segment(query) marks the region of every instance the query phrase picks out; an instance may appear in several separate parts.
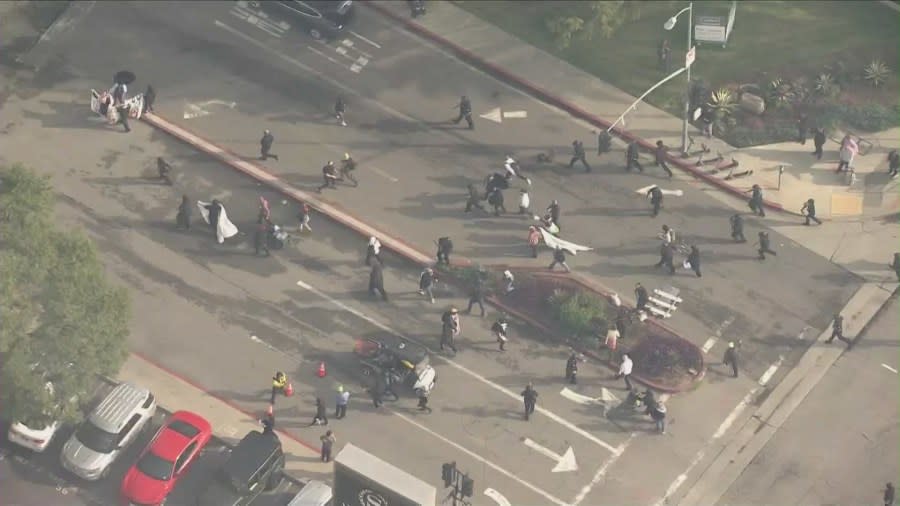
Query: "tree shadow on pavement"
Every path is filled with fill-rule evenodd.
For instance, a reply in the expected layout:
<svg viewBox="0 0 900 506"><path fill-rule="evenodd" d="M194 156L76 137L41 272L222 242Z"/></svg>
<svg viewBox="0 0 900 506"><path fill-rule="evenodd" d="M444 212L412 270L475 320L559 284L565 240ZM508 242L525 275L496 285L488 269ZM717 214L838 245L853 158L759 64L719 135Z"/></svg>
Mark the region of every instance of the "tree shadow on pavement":
<svg viewBox="0 0 900 506"><path fill-rule="evenodd" d="M512 420L523 420L523 411L507 409L508 408L490 408L479 406L462 408L447 406L442 406L442 411L448 413L459 414L493 420L511 419Z"/></svg>
<svg viewBox="0 0 900 506"><path fill-rule="evenodd" d="M369 123L360 123L357 128L364 130L373 130L381 133L403 135L427 131L429 128L418 122L411 122L403 119L395 118L385 118Z"/></svg>

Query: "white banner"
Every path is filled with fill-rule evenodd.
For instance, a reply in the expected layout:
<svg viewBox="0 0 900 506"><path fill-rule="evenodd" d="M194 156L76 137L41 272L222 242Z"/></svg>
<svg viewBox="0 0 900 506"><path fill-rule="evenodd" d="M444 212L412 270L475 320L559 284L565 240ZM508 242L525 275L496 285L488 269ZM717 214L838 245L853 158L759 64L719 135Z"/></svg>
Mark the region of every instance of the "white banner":
<svg viewBox="0 0 900 506"><path fill-rule="evenodd" d="M557 246L575 256L580 251L590 251L594 248L583 246L557 238L544 228L540 227L539 229L542 235L543 240L546 245L552 249L556 249Z"/></svg>

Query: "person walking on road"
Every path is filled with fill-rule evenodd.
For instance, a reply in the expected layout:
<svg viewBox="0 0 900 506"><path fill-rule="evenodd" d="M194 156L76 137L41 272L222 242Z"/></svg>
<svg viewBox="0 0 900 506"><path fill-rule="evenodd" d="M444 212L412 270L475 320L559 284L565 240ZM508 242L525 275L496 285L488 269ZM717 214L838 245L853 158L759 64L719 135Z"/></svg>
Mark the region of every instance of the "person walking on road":
<svg viewBox="0 0 900 506"><path fill-rule="evenodd" d="M466 204L465 211L463 211L467 213L471 212L472 208L476 208L482 211L487 212L481 203L482 199L475 184L470 183L467 188L468 190L468 196Z"/></svg>
<svg viewBox="0 0 900 506"><path fill-rule="evenodd" d="M327 430L325 434L320 437L321 445L321 461L327 463L331 461L333 447L336 441L336 437L334 435L332 430Z"/></svg>
<svg viewBox="0 0 900 506"><path fill-rule="evenodd" d="M172 186L173 182L170 175L172 170L171 165L166 162L162 157L157 157L157 166L158 176L161 181L165 184Z"/></svg>
<svg viewBox="0 0 900 506"><path fill-rule="evenodd" d="M144 94L144 98L143 102L144 108L142 112L145 113L154 113L153 105L156 97L156 93L152 85L148 85Z"/></svg>
<svg viewBox="0 0 900 506"><path fill-rule="evenodd" d="M883 498L884 506L892 506L895 500L895 491L894 487L891 482L888 482L885 487L883 494Z"/></svg>
<svg viewBox="0 0 900 506"><path fill-rule="evenodd" d="M598 144L598 156L601 156L606 153L610 152L612 144L612 136L606 130L602 130L597 134Z"/></svg>
<svg viewBox="0 0 900 506"><path fill-rule="evenodd" d="M892 262L889 266L895 273L896 276L899 282L900 280L900 253L894 253L893 256Z"/></svg>
<svg viewBox="0 0 900 506"><path fill-rule="evenodd" d="M549 216L554 224L558 227L561 227L560 222L560 215L561 213L560 206L557 200L553 200L550 204L545 211L545 214Z"/></svg>
<svg viewBox="0 0 900 506"><path fill-rule="evenodd" d="M887 155L888 167L888 175L892 178L897 178L900 171L900 155L897 150L893 150Z"/></svg>
<svg viewBox="0 0 900 506"><path fill-rule="evenodd" d="M459 115L457 117L453 122L454 124L458 124L462 119L466 120L469 130L474 129L474 123L472 117L472 107L468 97L464 95L461 97L457 107L459 111Z"/></svg>
<svg viewBox="0 0 900 506"><path fill-rule="evenodd" d="M191 224L192 207L188 197L185 193L182 197L181 205L179 205L176 217L176 229L190 230Z"/></svg>
<svg viewBox="0 0 900 506"><path fill-rule="evenodd" d="M287 378L286 374L280 371L277 371L272 380L272 384L270 400L270 405L274 406L276 397L276 394L280 393L284 394L288 379Z"/></svg>
<svg viewBox="0 0 900 506"><path fill-rule="evenodd" d="M811 220L815 221L819 225L823 224L816 216L816 212L814 199L810 198L803 205L800 212L805 216L805 221L804 225L809 226Z"/></svg>
<svg viewBox="0 0 900 506"><path fill-rule="evenodd" d="M485 315L484 301L485 293L485 273L482 271L478 271L475 278L474 284L470 293L468 302L468 306L465 312L467 314L471 314L473 306L476 304L480 307L480 315L483 319Z"/></svg>
<svg viewBox="0 0 900 506"><path fill-rule="evenodd" d="M825 132L823 128L816 128L813 139L815 148L813 154L817 160L821 160L824 151L823 150L824 145L827 139Z"/></svg>
<svg viewBox="0 0 900 506"><path fill-rule="evenodd" d="M655 406L652 408L648 407L651 418L655 423L656 428L659 434L666 434L666 420L667 410L665 404L659 401L655 401Z"/></svg>
<svg viewBox="0 0 900 506"><path fill-rule="evenodd" d="M432 268L426 267L420 275L418 293L421 295L425 295L430 301L430 303L434 304L435 300L433 292L433 287L437 280L437 277Z"/></svg>
<svg viewBox="0 0 900 506"><path fill-rule="evenodd" d="M853 346L853 341L843 335L843 317L839 314L835 314L832 325L832 333L830 338L824 342L829 344L836 338L842 341L847 344L847 348L849 349Z"/></svg>
<svg viewBox="0 0 900 506"><path fill-rule="evenodd" d="M267 257L271 255L268 246L269 222L261 217L258 221L254 233L254 245L255 255L259 257L262 252Z"/></svg>
<svg viewBox="0 0 900 506"><path fill-rule="evenodd" d="M299 232L303 232L305 228L305 230L311 233L310 220L311 210L307 203L303 202L300 206L298 214L298 218L300 223L299 228Z"/></svg>
<svg viewBox="0 0 900 506"><path fill-rule="evenodd" d="M263 427L263 435L275 435L274 428L275 430L275 419L273 413L267 413L264 418L259 421Z"/></svg>
<svg viewBox="0 0 900 506"><path fill-rule="evenodd" d="M700 254L699 249L696 245L692 245L690 252L686 260L692 270L693 270L697 277L702 277L700 265Z"/></svg>
<svg viewBox="0 0 900 506"><path fill-rule="evenodd" d="M436 264L441 264L442 263L449 266L450 262L449 257L453 250L453 241L448 237L445 236L438 239L437 243Z"/></svg>
<svg viewBox="0 0 900 506"><path fill-rule="evenodd" d="M532 225L529 229L527 240L529 246L532 254L532 258L538 258L538 248L541 242L542 238L540 231L536 227Z"/></svg>
<svg viewBox="0 0 900 506"><path fill-rule="evenodd" d="M740 214L736 213L729 218L730 223L731 227L731 236L734 241L741 243L747 242L743 232L743 219Z"/></svg>
<svg viewBox="0 0 900 506"><path fill-rule="evenodd" d="M365 262L366 265L371 265L372 258L373 259L377 260L378 263L382 263L382 260L380 256L381 244L379 240L375 237L371 236L368 243L367 248L367 252Z"/></svg>
<svg viewBox="0 0 900 506"><path fill-rule="evenodd" d="M762 231L758 233L758 248L759 260L766 260L765 254L768 253L774 256L777 256L777 253L771 249L770 244L770 240L767 232Z"/></svg>
<svg viewBox="0 0 900 506"><path fill-rule="evenodd" d="M752 192L751 196L748 203L749 207L754 214L761 217L765 217L762 189L758 184L753 184L749 192Z"/></svg>
<svg viewBox="0 0 900 506"><path fill-rule="evenodd" d="M637 168L639 172L643 172L643 167L639 159L639 146L637 140L631 140L627 146L626 153L626 171L630 171L634 168Z"/></svg>
<svg viewBox="0 0 900 506"><path fill-rule="evenodd" d="M666 162L666 156L668 149L664 144L662 140L658 140L656 143L655 158L655 164L663 169L667 174L669 178L673 178L673 174Z"/></svg>
<svg viewBox="0 0 900 506"><path fill-rule="evenodd" d="M665 267L668 269L670 274L674 274L676 270L674 264L674 251L673 246L669 243L663 242L660 246L660 260L655 266L656 268Z"/></svg>
<svg viewBox="0 0 900 506"><path fill-rule="evenodd" d="M500 216L501 212L505 214L506 210L504 203L504 197L501 188L494 188L488 195L488 203L492 206L493 210L495 216Z"/></svg>
<svg viewBox="0 0 900 506"><path fill-rule="evenodd" d="M492 324L491 331L495 337L499 346L499 351L505 351L505 345L508 340L508 320L505 314L501 314L500 318Z"/></svg>
<svg viewBox="0 0 900 506"><path fill-rule="evenodd" d="M577 384L578 358L576 353L572 352L566 362L565 373L565 378L568 383L573 385Z"/></svg>
<svg viewBox="0 0 900 506"><path fill-rule="evenodd" d="M349 391L346 390L343 385L339 385L337 389L335 419L343 419L346 415L347 408L349 401L350 395Z"/></svg>
<svg viewBox="0 0 900 506"><path fill-rule="evenodd" d="M266 129L260 141L260 153L261 151L260 160L266 161L269 158L274 158L276 161L279 160L278 155L270 153L271 148L274 142L274 137L271 133L270 130Z"/></svg>
<svg viewBox="0 0 900 506"><path fill-rule="evenodd" d="M572 143L573 149L573 155L568 166L568 167L572 169L576 161L580 161L585 167L585 172L591 172L591 168L586 159L586 154L584 146L582 142L578 140L574 140Z"/></svg>
<svg viewBox="0 0 900 506"><path fill-rule="evenodd" d="M618 341L621 335L617 325L608 325L607 332L604 341L604 346L608 353L608 360L612 361L616 354L617 346Z"/></svg>
<svg viewBox="0 0 900 506"><path fill-rule="evenodd" d="M356 164L349 153L345 153L342 162L340 169L339 180L343 181L347 180L353 183L353 187L358 187L358 182L353 174L356 168Z"/></svg>
<svg viewBox="0 0 900 506"><path fill-rule="evenodd" d="M723 365L730 366L732 369L733 377L736 378L738 377L738 372L739 362L735 342L731 341L733 342L729 342L728 347L725 352L723 358Z"/></svg>
<svg viewBox="0 0 900 506"><path fill-rule="evenodd" d="M128 122L130 113L130 106L122 104L124 105L115 106L118 114L118 124L121 124L124 128L124 132L127 133L131 131L130 127Z"/></svg>
<svg viewBox="0 0 900 506"><path fill-rule="evenodd" d="M852 168L853 161L859 150L858 142L849 134L846 134L842 140L839 152L839 163L836 170L838 173L844 170L848 170Z"/></svg>
<svg viewBox="0 0 900 506"><path fill-rule="evenodd" d="M559 246L557 246L554 251L553 256L553 260L547 269L552 271L557 264L561 265L564 269L566 273L572 272L566 261L565 251Z"/></svg>
<svg viewBox="0 0 900 506"><path fill-rule="evenodd" d="M642 311L646 309L646 306L649 301L649 295L645 287L644 288L640 282L635 285L635 289L636 311Z"/></svg>
<svg viewBox="0 0 900 506"><path fill-rule="evenodd" d="M533 388L533 384L529 382L521 394L524 402L524 417L527 422L533 413L534 413L538 394Z"/></svg>
<svg viewBox="0 0 900 506"><path fill-rule="evenodd" d="M530 196L526 188L520 189L519 208L519 214L522 215L528 214L530 211Z"/></svg>
<svg viewBox="0 0 900 506"><path fill-rule="evenodd" d="M323 184L318 187L317 190L320 193L326 188L336 189L336 183L339 177L336 169L334 165L333 161L328 161L326 165L322 169L323 180Z"/></svg>
<svg viewBox="0 0 900 506"><path fill-rule="evenodd" d="M457 308L452 307L442 315L442 330L440 344L441 351L443 351L445 346L450 348L455 354L458 351L454 344L454 339L460 332L460 322Z"/></svg>
<svg viewBox="0 0 900 506"><path fill-rule="evenodd" d="M660 210L662 205L663 199L663 194L661 190L658 186L654 186L648 191L647 195L650 199L652 207L652 218L658 216Z"/></svg>
<svg viewBox="0 0 900 506"><path fill-rule="evenodd" d="M380 261L372 262L370 274L368 290L373 296L377 296L379 293L384 301L388 301L388 296L384 288L383 277L383 268Z"/></svg>
<svg viewBox="0 0 900 506"><path fill-rule="evenodd" d="M523 174L520 166L516 160L512 156L507 154L504 162L505 174L505 178L508 182L514 177L523 180L530 187L532 183L531 180Z"/></svg>
<svg viewBox="0 0 900 506"><path fill-rule="evenodd" d="M257 221L271 221L271 214L270 205L268 201L265 197L261 196L259 198L258 214Z"/></svg>
<svg viewBox="0 0 900 506"><path fill-rule="evenodd" d="M328 422L325 405L321 398L317 397L315 402L316 406L316 412L312 421L310 425L328 425Z"/></svg>
<svg viewBox="0 0 900 506"><path fill-rule="evenodd" d="M384 388L383 381L380 375L376 375L375 383L369 390L372 397L374 407L377 409L383 405L383 400L382 393Z"/></svg>
<svg viewBox="0 0 900 506"><path fill-rule="evenodd" d="M630 377L632 372L633 366L633 362L627 353L622 355L622 361L616 377L616 379L624 378L625 384L628 391L632 391L632 385L630 381Z"/></svg>
<svg viewBox="0 0 900 506"><path fill-rule="evenodd" d="M348 126L345 120L344 113L345 115L346 107L345 102L341 96L337 96L334 106L334 110L335 118L340 122L341 126L346 127Z"/></svg>
<svg viewBox="0 0 900 506"><path fill-rule="evenodd" d="M433 410L428 405L429 399L427 394L423 389L418 392L418 398L417 409L420 411L424 411L430 414Z"/></svg>

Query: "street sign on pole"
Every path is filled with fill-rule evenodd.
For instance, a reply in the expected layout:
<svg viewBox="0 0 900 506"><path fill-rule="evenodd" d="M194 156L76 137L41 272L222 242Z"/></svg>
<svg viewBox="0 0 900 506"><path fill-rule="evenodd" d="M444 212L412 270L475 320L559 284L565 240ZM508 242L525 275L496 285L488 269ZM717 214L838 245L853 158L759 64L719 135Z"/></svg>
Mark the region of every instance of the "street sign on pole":
<svg viewBox="0 0 900 506"><path fill-rule="evenodd" d="M686 53L685 60L685 67L690 67L695 60L696 56L696 46L694 46Z"/></svg>

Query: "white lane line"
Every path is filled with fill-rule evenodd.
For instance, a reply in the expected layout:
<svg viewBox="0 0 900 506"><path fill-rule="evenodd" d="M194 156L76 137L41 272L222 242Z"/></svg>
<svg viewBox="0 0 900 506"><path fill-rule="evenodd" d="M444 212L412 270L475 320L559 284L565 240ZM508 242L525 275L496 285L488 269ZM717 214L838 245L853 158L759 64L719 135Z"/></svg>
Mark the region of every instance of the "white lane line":
<svg viewBox="0 0 900 506"><path fill-rule="evenodd" d="M616 452L599 468L590 482L581 489L571 504L571 506L578 506L587 496L590 492L605 476L611 466L619 459L636 435L636 433L631 433L628 439L619 445Z"/></svg>
<svg viewBox="0 0 900 506"><path fill-rule="evenodd" d="M520 478L512 473L488 460L476 453L469 450L455 442L402 414L395 411L389 411L394 415L449 445L466 454L472 458L491 468L541 496L559 506L569 506L566 502Z"/></svg>
<svg viewBox="0 0 900 506"><path fill-rule="evenodd" d="M704 344L702 348L702 352L704 353L708 353L710 349L714 346L717 341L717 339L713 337L710 337Z"/></svg>
<svg viewBox="0 0 900 506"><path fill-rule="evenodd" d="M663 506L667 501L678 489L686 480L690 472L702 459L705 455L705 450L700 450L685 471L674 480L667 489L665 495L652 506Z"/></svg>
<svg viewBox="0 0 900 506"><path fill-rule="evenodd" d="M350 33L354 36L367 43L378 49L382 49L382 46L367 38L351 30Z"/></svg>
<svg viewBox="0 0 900 506"><path fill-rule="evenodd" d="M499 506L511 506L511 504L501 493L496 490L492 488L484 489L484 495L492 499Z"/></svg>
<svg viewBox="0 0 900 506"><path fill-rule="evenodd" d="M371 169L373 172L386 178L395 183L400 181L399 180L399 179L395 177L391 176L391 175L375 166L367 166L367 168Z"/></svg>
<svg viewBox="0 0 900 506"><path fill-rule="evenodd" d="M351 48L365 57L371 59L372 57L371 55L361 50L354 45L353 41L348 39L341 40L341 44L347 48ZM328 44L324 42L324 40L323 43Z"/></svg>
<svg viewBox="0 0 900 506"><path fill-rule="evenodd" d="M807 331L811 329L811 327L805 326L803 328L797 336L798 340L802 340L805 339L805 335Z"/></svg>
<svg viewBox="0 0 900 506"><path fill-rule="evenodd" d="M343 64L337 60L326 54L316 49L311 46L307 46L308 49L313 52L342 67L347 68L346 65Z"/></svg>
<svg viewBox="0 0 900 506"><path fill-rule="evenodd" d="M891 367L886 364L882 363L881 366L886 369L896 374L898 374L898 370Z"/></svg>
<svg viewBox="0 0 900 506"><path fill-rule="evenodd" d="M427 345L418 340L404 335L375 319L331 297L300 279L296 284L350 313L396 336L421 345L430 351L434 357L520 403L522 396L494 382L454 361L436 353ZM621 450L613 446L543 407L537 406L536 411L581 436L608 450L615 455Z"/></svg>
<svg viewBox="0 0 900 506"><path fill-rule="evenodd" d="M775 373L783 362L785 357L779 355L779 359L767 369L759 379L759 386L765 386Z"/></svg>
<svg viewBox="0 0 900 506"><path fill-rule="evenodd" d="M744 397L720 425L716 432L713 434L712 439L715 440L723 436L741 413L747 408L760 388L761 387L756 387Z"/></svg>

